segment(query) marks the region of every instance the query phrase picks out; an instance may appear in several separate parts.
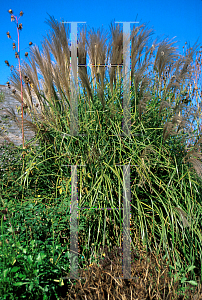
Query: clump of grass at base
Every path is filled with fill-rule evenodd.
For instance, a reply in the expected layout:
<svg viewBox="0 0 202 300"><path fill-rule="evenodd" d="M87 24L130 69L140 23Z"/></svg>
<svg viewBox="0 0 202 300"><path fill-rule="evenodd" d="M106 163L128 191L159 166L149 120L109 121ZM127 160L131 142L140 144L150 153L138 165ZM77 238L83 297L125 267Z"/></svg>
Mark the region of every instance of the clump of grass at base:
<svg viewBox="0 0 202 300"><path fill-rule="evenodd" d="M95 78L97 87L92 86L84 66L78 69L83 89L79 90L78 103L80 134L84 133L88 136L70 136L70 112L66 108L71 100L68 83L69 69L62 69L62 65L69 66L68 45L64 38L65 26L52 19L49 23L57 33L54 39L45 40L44 56L38 56L37 62L44 78L42 87L38 87L33 75L34 66L38 49L33 47L30 64L24 63L22 69L22 77L29 77L33 87L33 93L37 98L41 110L37 110L29 97L25 98L26 102L34 121L25 124L29 129L36 131L36 138L26 143L27 148L17 147L16 153L26 152L24 159L25 172L18 160L7 166L8 170L1 176L1 244L0 248L1 274L0 294L10 299L41 299L42 295L48 299L97 299L105 299L113 295L130 299L140 298L167 299L182 299L182 294L190 297L199 292L202 277L201 262L201 183L199 154L200 138L187 154L186 142L190 139L189 129L184 122L187 116L197 118L200 115L185 103L182 104L181 96L186 88L191 98L193 93L187 88L193 84L191 63L196 49L188 49L184 57L178 56L172 42L164 41L148 49L148 54L153 54L158 45L151 74L145 73L151 57L140 67L135 66L136 57L132 54L131 123L131 138L118 136L122 133L122 93L123 74L121 70L114 72L116 68L112 67L109 82L106 80L104 68L92 68L91 79ZM122 276L122 261L119 256L122 245L122 226L123 216L121 212L122 203L123 187L123 175L122 168L115 165L126 165L130 163L131 201L131 245L132 249L131 276L139 279L129 279L132 290L126 280L120 278L121 290L114 277ZM67 165L77 165L78 195L79 271L88 279L80 281L67 279L69 275L71 176L71 168ZM148 31L140 24L140 36L133 30L131 34L132 44L132 53L139 53L141 48L148 42ZM120 52L115 51L123 48L122 37L119 27L112 29L114 41L112 48L112 62L122 64ZM84 64L86 36L82 33L78 46L79 64ZM93 53L95 42L98 46L98 53L104 53L98 36L92 32L89 53ZM49 60L46 70L42 68L43 60L47 58L48 51L53 52L57 64L54 68ZM19 92L19 78L15 72L10 81ZM142 37L142 45L138 48L137 37ZM87 291L84 287L85 281L92 286ZM55 93L54 86L58 89L61 99ZM58 53L52 50L58 45ZM95 64L93 54L90 63ZM104 63L100 54L100 64ZM182 61L182 70L178 69ZM23 85L23 89L28 89L27 85ZM99 273L102 276L98 284ZM195 89L196 97L199 89ZM170 66L169 72L165 69Z"/></svg>

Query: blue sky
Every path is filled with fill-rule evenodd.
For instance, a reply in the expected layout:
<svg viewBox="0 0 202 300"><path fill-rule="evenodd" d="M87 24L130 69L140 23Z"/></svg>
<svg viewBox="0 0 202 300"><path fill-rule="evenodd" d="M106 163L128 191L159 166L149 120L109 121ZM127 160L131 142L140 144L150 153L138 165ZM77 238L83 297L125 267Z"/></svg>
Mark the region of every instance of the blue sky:
<svg viewBox="0 0 202 300"><path fill-rule="evenodd" d="M15 57L15 52L12 48L13 41L7 37L6 32L9 31L13 40L17 41L17 34L16 23L11 21L11 16L8 12L9 8L13 10L13 14L18 17L21 10L25 14L19 19L19 23L22 23L23 28L20 32L20 40L21 58L24 58L24 53L29 50L29 45L30 40L42 50L41 43L51 27L44 22L49 19L49 15L60 21L83 21L87 23L80 24L79 29L86 24L88 30L93 28L97 29L103 26L103 30L109 32L109 26L112 21L139 21L141 24L146 23L148 29L153 29L155 33L151 36L151 40L158 38L158 42L166 38L172 39L178 42L174 45L178 47L179 53L183 55L183 47L186 41L192 47L196 41L202 46L202 0L171 0L167 1L157 0L120 0L107 1L87 0L83 1L79 0L75 1L48 0L38 1L11 0L1 2L1 15L0 38L1 43L0 52L0 84L6 84L11 73L10 69L3 61L8 60L11 65L17 66L18 61ZM133 25L131 23L131 31Z"/></svg>

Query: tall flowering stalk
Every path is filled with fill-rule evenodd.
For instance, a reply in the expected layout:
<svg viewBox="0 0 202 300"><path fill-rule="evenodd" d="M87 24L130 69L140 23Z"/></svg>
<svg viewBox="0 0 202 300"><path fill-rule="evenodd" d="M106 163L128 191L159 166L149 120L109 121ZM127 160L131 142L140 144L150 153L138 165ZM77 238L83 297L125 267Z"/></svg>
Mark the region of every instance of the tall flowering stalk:
<svg viewBox="0 0 202 300"><path fill-rule="evenodd" d="M21 100L22 100L21 104L21 108L22 124L22 139L23 149L25 149L24 142L24 128L23 111L23 98L22 81L21 67L20 60L20 51L19 34L19 30L22 30L22 24L21 22L18 26L18 22L21 16L23 16L23 12L21 10L20 15L20 16L17 20L17 17L13 15L13 13L12 9L8 9L10 10L8 11L11 15L11 22L16 20L17 26L18 44L18 52L15 52L15 57L18 58L19 68L20 77L21 87ZM17 44L13 43L13 50L16 49L16 45ZM7 34L8 38L11 38L10 34L8 31ZM8 61L6 60L5 63L8 65L6 66L10 66ZM25 54L26 58L28 56L28 52L26 52ZM11 83L7 82L9 88L10 88L10 84ZM24 150L23 152L23 162L24 160ZM32 44L32 42L29 42L30 47ZM11 71L13 67L14 66L11 66ZM15 93L15 89L13 92Z"/></svg>

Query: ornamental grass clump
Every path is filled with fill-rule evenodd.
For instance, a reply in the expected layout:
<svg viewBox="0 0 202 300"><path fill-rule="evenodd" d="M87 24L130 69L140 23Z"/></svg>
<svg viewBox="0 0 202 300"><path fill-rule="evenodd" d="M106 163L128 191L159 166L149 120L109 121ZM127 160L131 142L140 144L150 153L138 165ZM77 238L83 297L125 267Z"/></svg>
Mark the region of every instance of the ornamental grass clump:
<svg viewBox="0 0 202 300"><path fill-rule="evenodd" d="M77 91L79 128L79 136L70 135L70 110L73 99L71 91L69 35L64 24L58 22L52 18L47 22L53 30L43 42L43 52L36 46L32 47L29 62L22 62L22 80L28 78L32 89L26 84L22 83L23 99L32 121L24 120L25 127L35 133L35 137L25 143L26 150L24 172L17 157L23 150L21 146L12 149L10 145L3 147L6 154L1 160L6 171L0 173L1 193L1 203L0 286L0 295L6 299L81 299L201 299L202 268L201 263L202 186L201 161L200 107L201 89L198 83L200 77L201 55L194 61L198 46L187 48L185 54L179 55L173 41L165 40L159 43L150 41L151 30L146 30L144 24L133 28L130 38L131 42L131 136L122 136L122 108L124 75L123 34L119 27L111 27L111 40L107 50L105 33L90 31L88 41L83 30L78 41L78 71L80 86ZM124 183L122 165L130 165L131 216L130 220L131 238L131 279L124 279L122 272L123 189ZM79 275L82 279L70 279L71 252L70 247L70 211L72 187L71 166L77 165L78 207L78 239ZM14 70L10 79L11 84L16 91L14 95L16 100L21 101L21 80L19 74ZM86 63L87 50L91 60L91 71L89 75ZM107 79L105 65L110 58L109 79ZM14 112L10 111L12 118L19 121ZM197 130L191 127L196 120ZM192 104L194 97L197 103L195 108ZM7 160L13 156L12 162ZM39 74L43 77L39 81ZM196 62L197 68L192 65Z"/></svg>

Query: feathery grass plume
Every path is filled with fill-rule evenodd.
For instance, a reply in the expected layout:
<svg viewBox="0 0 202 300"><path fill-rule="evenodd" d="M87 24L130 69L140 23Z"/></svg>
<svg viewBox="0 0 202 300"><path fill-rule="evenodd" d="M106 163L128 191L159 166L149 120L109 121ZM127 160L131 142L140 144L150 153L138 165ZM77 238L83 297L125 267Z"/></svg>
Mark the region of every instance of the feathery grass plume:
<svg viewBox="0 0 202 300"><path fill-rule="evenodd" d="M87 40L87 43L89 51L89 55L91 63L91 77L96 79L97 84L99 93L98 92L103 107L103 111L105 109L104 92L104 87L105 67L103 66L101 67L100 65L104 65L106 62L106 53L107 49L106 42L107 38L106 37L106 33L102 36L101 37L101 32L99 29L96 34L95 31L91 30L89 34L89 40ZM93 86L95 90L95 84L93 80ZM99 76L100 74L100 78L99 80Z"/></svg>
<svg viewBox="0 0 202 300"><path fill-rule="evenodd" d="M142 90L151 81L151 77L150 79L147 74L143 77L144 70L145 72L152 63L151 61L150 61L154 51L158 44L156 44L156 40L152 42L151 48L145 45L148 43L149 36L153 34L153 30L146 30L145 28L146 24L141 24L143 25L138 26L132 30L131 35L132 48L131 57L131 78L133 78L134 85L136 90L136 95L138 86L141 81L141 86L140 95L142 95ZM141 64L141 58L144 54L144 59ZM140 33L139 32L142 27L142 29ZM149 58L147 57L148 55L149 53Z"/></svg>
<svg viewBox="0 0 202 300"><path fill-rule="evenodd" d="M175 58L177 58L177 54L176 53L177 47L172 47L172 45L177 42L174 42L170 43L168 40L165 40L161 42L158 48L157 54L154 63L154 70L157 69L158 75L158 81L160 85L160 80L163 72L167 66L168 64L172 64L173 63Z"/></svg>
<svg viewBox="0 0 202 300"><path fill-rule="evenodd" d="M58 76L56 87L58 88L59 92L63 91L65 95L67 95L69 103L70 101L70 58L71 52L68 45L69 41L68 37L66 36L69 36L69 24L66 33L66 25L57 21L52 17L49 18L51 19L46 21L46 23L54 30L50 33L50 37L48 34L48 38L44 37L44 46L46 43L47 47L46 45L47 52L46 50L46 55L49 56L49 52L47 46L48 46L56 61L54 73L54 78ZM59 94L62 96L63 98L63 94ZM50 59L49 62L50 64Z"/></svg>
<svg viewBox="0 0 202 300"><path fill-rule="evenodd" d="M123 56L122 58L123 52L123 34L121 30L120 32L120 28L119 23L116 27L116 29L111 22L110 28L111 26L111 32L112 40L109 47L108 52L108 56L110 60L110 62L112 66L109 70L110 82L111 95L113 95L113 86L114 84L116 88L116 75L115 75L117 68L118 70L118 74L119 82L121 78L121 74L123 63ZM109 55L110 48L112 50ZM118 66L116 65L120 65L120 67Z"/></svg>
<svg viewBox="0 0 202 300"><path fill-rule="evenodd" d="M194 53L197 47L196 45L194 49L191 49L185 57L179 57L177 61L174 64L174 59L177 58L177 54L175 53L176 47L170 47L166 41L163 41L159 46L157 54L154 65L154 69L157 69L158 73L159 95L163 101L160 106L159 115L165 106L167 107L171 107L171 103L166 104L166 99L170 93L170 88L174 88L171 94L175 94L176 88L179 88L181 92L181 87L183 83L183 80L192 78L190 71ZM185 127L188 122L184 117L180 117L180 111L187 106L177 103L173 110L179 114L173 118L172 122L166 122L164 129L164 141L170 136L172 130L176 123L180 123L181 128ZM170 75L175 68L175 71L171 78L170 82L162 89L160 85L161 81L160 78L166 66L171 66L168 72ZM189 111L189 115L194 115L197 113ZM160 96L160 92L163 91L163 95ZM183 65L181 71L178 69ZM175 134L173 131L171 135Z"/></svg>
<svg viewBox="0 0 202 300"><path fill-rule="evenodd" d="M93 96L90 84L89 78L87 72L87 68L86 63L87 63L86 59L87 55L87 51L86 47L87 43L86 34L86 30L82 29L82 30L78 43L78 65L79 65L78 69L79 77L85 93L87 89L87 97L89 100L89 108L90 106L90 100L93 101ZM80 66L83 65L85 66ZM87 100L86 98L85 100Z"/></svg>
<svg viewBox="0 0 202 300"><path fill-rule="evenodd" d="M199 158L201 160L202 158L201 150L202 136L201 136L195 144L193 149L189 151L183 159L186 163L191 162L193 165L194 166L189 169L194 169L197 173L197 174L201 179L202 177L202 165L201 161L200 161L196 159ZM198 146L198 152L196 152Z"/></svg>

